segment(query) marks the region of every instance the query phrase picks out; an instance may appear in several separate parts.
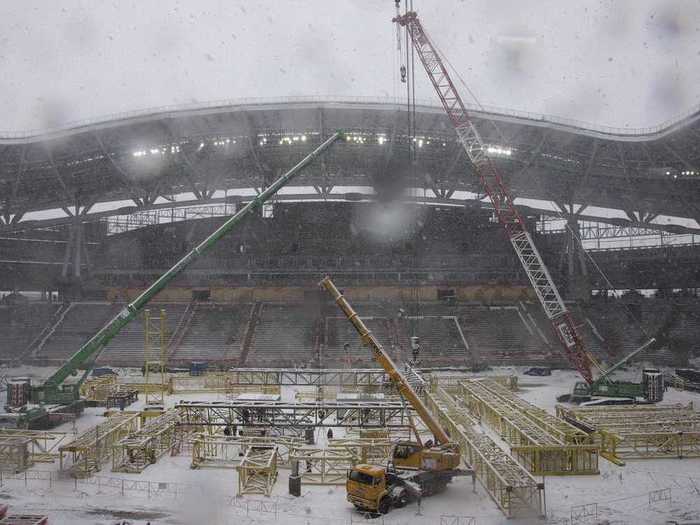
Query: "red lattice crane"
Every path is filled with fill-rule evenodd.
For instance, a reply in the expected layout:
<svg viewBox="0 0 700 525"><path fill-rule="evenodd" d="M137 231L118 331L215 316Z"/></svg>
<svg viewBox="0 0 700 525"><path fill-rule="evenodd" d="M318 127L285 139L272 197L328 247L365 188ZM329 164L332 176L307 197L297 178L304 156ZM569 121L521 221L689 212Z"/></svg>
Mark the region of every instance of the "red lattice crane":
<svg viewBox="0 0 700 525"><path fill-rule="evenodd" d="M473 123L459 94L440 56L424 30L415 11L410 11L391 20L405 28L434 88L438 95L463 147L471 162L484 190L490 199L500 223L504 228L545 312L564 348L568 358L589 385L593 382L592 370L593 360L585 349L583 341L577 330L570 312L566 307L527 229L523 218L515 207L513 199L498 170L489 157L487 147Z"/></svg>

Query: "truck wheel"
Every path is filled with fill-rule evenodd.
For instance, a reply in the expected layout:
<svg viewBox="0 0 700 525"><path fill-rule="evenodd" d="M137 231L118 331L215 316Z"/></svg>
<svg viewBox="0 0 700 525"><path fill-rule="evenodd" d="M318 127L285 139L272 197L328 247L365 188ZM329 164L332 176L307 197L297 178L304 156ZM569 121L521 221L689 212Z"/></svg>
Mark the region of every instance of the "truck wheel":
<svg viewBox="0 0 700 525"><path fill-rule="evenodd" d="M389 511L391 506L391 502L389 498L390 497L384 496L380 501L378 507L378 512L381 514L387 514Z"/></svg>

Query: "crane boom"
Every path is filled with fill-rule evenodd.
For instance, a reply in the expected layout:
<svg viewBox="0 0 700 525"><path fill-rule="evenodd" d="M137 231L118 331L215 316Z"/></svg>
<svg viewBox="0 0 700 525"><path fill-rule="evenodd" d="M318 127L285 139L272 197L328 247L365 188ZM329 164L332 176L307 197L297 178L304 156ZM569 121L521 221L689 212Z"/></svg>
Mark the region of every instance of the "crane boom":
<svg viewBox="0 0 700 525"><path fill-rule="evenodd" d="M489 197L499 221L503 227L527 275L544 310L565 350L568 358L589 385L593 380L591 366L594 362L584 347L583 340L577 330L570 312L566 307L550 274L526 227L525 222L516 208L512 197L496 167L488 156L488 148L474 125L458 92L439 54L421 25L416 12L410 11L391 20L406 28L414 47L472 165L484 190Z"/></svg>
<svg viewBox="0 0 700 525"><path fill-rule="evenodd" d="M170 282L193 262L206 252L251 212L265 202L304 168L342 136L342 132L336 132L227 220L215 231L195 247L130 303L91 338L60 368L40 386L35 389L32 396L34 401L51 402L70 402L77 394L77 387L65 392L59 392L59 386L92 356L102 349L119 333L121 329L135 318L156 294L166 287Z"/></svg>
<svg viewBox="0 0 700 525"><path fill-rule="evenodd" d="M364 345L370 347L375 359L383 368L392 381L397 387L400 393L416 411L421 419L432 433L439 444L444 445L450 443L449 437L439 422L435 419L388 354L386 352L349 303L327 275L320 283L330 294L359 334Z"/></svg>

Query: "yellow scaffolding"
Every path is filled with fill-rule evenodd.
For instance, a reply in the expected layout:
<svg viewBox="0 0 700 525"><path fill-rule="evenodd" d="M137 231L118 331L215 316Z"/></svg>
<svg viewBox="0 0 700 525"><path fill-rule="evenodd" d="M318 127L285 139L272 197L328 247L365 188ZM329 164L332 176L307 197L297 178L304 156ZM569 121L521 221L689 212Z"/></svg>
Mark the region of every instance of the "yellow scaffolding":
<svg viewBox="0 0 700 525"><path fill-rule="evenodd" d="M246 436L230 437L219 435L212 436L204 434L199 434L192 440L192 459L191 468L202 468L206 467L221 468L233 468L240 464L245 453L250 448L277 446L277 466L290 466L290 454L293 450L303 447L305 443L304 439L293 437L282 437Z"/></svg>
<svg viewBox="0 0 700 525"><path fill-rule="evenodd" d="M105 422L99 424L85 432L69 443L59 448L60 460L60 470L64 470L65 466L64 459L64 454L70 454L72 458L70 471L72 476L78 478L88 477L94 472L101 470L102 464L111 459L114 445L129 434L136 431L138 427L138 413L116 413L107 418Z"/></svg>
<svg viewBox="0 0 700 525"><path fill-rule="evenodd" d="M592 443L592 438L585 432L562 420L551 415L519 398L500 385L484 380L466 380L461 383L462 397L469 410L479 421L487 424L510 446L513 457L534 475L584 475L599 474L598 458L599 454L599 445Z"/></svg>
<svg viewBox="0 0 700 525"><path fill-rule="evenodd" d="M430 374L427 378L428 381L432 383L434 382L450 394L458 393L461 387L460 386L461 382L468 378L464 374L444 375L436 375ZM511 391L515 392L519 390L518 376L512 375L496 375L492 376L488 376L488 381L499 384Z"/></svg>
<svg viewBox="0 0 700 525"><path fill-rule="evenodd" d="M624 465L626 459L675 458L700 457L700 414L694 411L692 403L686 405L624 406L575 408L557 405L557 414L561 417L579 424L593 431L601 450L600 455L617 465Z"/></svg>
<svg viewBox="0 0 700 525"><path fill-rule="evenodd" d="M329 448L336 449L344 449L357 459L358 463L373 464L386 464L388 460L392 457L392 449L397 441L391 439L363 438L345 438L335 438L328 441Z"/></svg>
<svg viewBox="0 0 700 525"><path fill-rule="evenodd" d="M31 440L29 437L12 437L0 438L0 470L5 471L9 471L17 473L24 471L33 465L33 462L30 454Z"/></svg>
<svg viewBox="0 0 700 525"><path fill-rule="evenodd" d="M59 456L58 450L62 442L67 438L68 434L61 432L55 432L35 430L15 429L0 429L0 440L6 440L14 438L18 438L29 439L29 464L38 463L53 463Z"/></svg>
<svg viewBox="0 0 700 525"><path fill-rule="evenodd" d="M271 446L257 447L251 447L247 449L239 466L236 468L238 472L238 495L253 494L261 494L269 497L271 493L277 478L277 447L273 445Z"/></svg>
<svg viewBox="0 0 700 525"><path fill-rule="evenodd" d="M89 378L80 387L80 395L87 400L104 404L109 396L118 388L117 383L117 376L112 374L102 376Z"/></svg>
<svg viewBox="0 0 700 525"><path fill-rule="evenodd" d="M180 418L179 413L176 409L172 409L157 417L149 418L143 427L139 430L130 434L114 445L113 450L113 472L141 473L148 465L156 463L158 459L167 453L174 453L178 448L182 439L182 430L177 428Z"/></svg>
<svg viewBox="0 0 700 525"><path fill-rule="evenodd" d="M280 394L281 390L280 385L253 385L237 384L235 374L231 372L206 372L200 376L178 375L171 375L169 379L169 393L220 393L235 397L239 394L249 392L271 394Z"/></svg>
<svg viewBox="0 0 700 525"><path fill-rule="evenodd" d="M520 412L529 419L537 426L563 443L572 444L584 444L591 443L592 439L586 432L571 424L563 419L549 413L545 410L531 404L521 398L500 383L491 381L489 377L489 381L481 381L482 386L488 390L500 403L509 405L514 409Z"/></svg>
<svg viewBox="0 0 700 525"><path fill-rule="evenodd" d="M323 485L344 485L347 478L347 472L360 461L350 450L343 448L330 448L326 449L305 447L293 451L290 455L290 460L299 462L299 472L302 484Z"/></svg>
<svg viewBox="0 0 700 525"><path fill-rule="evenodd" d="M145 386L145 405L163 405L166 391L168 390L168 383L166 379L167 345L166 332L167 334L166 315L165 310L161 308L159 317L152 317L149 309L145 309L144 314L144 364Z"/></svg>
<svg viewBox="0 0 700 525"><path fill-rule="evenodd" d="M530 517L546 515L544 484L536 481L534 477L504 451L488 436L475 430L478 423L468 415L462 400L457 400L439 386L433 385L434 392L425 391L423 395L429 408L447 429L451 437L460 444L460 449L464 462L474 470L476 478L506 517Z"/></svg>

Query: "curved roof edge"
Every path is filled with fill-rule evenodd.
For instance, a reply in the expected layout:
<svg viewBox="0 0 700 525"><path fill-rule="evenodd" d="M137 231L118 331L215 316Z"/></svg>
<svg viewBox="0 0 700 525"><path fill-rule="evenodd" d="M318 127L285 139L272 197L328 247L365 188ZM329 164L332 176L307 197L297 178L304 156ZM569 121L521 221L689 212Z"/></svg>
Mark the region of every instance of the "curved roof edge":
<svg viewBox="0 0 700 525"><path fill-rule="evenodd" d="M62 127L11 132L0 130L0 144L27 143L58 139L88 131L116 127L130 122L135 123L190 115L214 113L239 109L277 109L281 106L315 106L324 105L338 107L378 109L376 107L405 109L405 102L399 99L376 97L291 96L274 98L246 98L177 105L164 106L108 115L67 123ZM489 120L506 121L554 129L570 133L612 140L635 142L655 140L685 127L700 118L700 103L682 114L652 127L640 128L622 128L598 125L592 123L548 115L491 106L466 105L475 116ZM443 109L432 101L421 100L416 102L422 111L443 113Z"/></svg>

